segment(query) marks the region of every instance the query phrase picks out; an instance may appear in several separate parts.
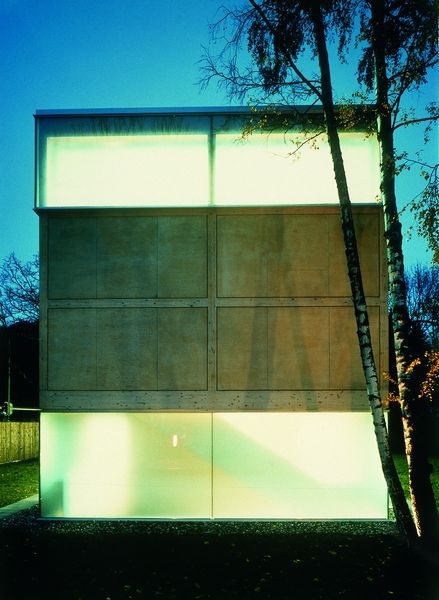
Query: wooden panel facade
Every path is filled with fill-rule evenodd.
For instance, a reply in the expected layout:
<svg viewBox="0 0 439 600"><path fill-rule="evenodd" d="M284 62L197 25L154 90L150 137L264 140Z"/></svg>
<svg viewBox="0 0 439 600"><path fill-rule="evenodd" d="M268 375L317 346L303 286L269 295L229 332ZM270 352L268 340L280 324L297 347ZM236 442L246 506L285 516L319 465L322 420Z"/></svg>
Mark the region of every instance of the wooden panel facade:
<svg viewBox="0 0 439 600"><path fill-rule="evenodd" d="M12 462L28 460L39 456L39 422L0 422L0 464L10 463Z"/></svg>
<svg viewBox="0 0 439 600"><path fill-rule="evenodd" d="M42 334L41 408L48 410L352 410L366 410L367 406L337 207L307 207L172 209L131 209L40 211L42 238L42 323L48 323ZM378 370L381 374L387 366L387 308L386 277L380 206L355 206L356 226Z"/></svg>
<svg viewBox="0 0 439 600"><path fill-rule="evenodd" d="M97 251L96 272L97 298L134 298L153 297L157 296L157 226L156 219L147 217L103 217L96 220L96 247Z"/></svg>

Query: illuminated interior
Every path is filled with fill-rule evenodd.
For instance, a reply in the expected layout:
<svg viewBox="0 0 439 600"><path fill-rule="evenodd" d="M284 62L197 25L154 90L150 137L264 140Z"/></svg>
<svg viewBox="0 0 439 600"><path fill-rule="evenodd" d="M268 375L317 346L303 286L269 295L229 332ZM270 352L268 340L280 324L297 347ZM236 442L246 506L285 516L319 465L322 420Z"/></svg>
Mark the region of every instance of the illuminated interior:
<svg viewBox="0 0 439 600"><path fill-rule="evenodd" d="M208 152L207 135L149 135L127 136L108 136L49 137L47 141L47 167L45 197L45 206L134 206L205 205L209 196L208 169Z"/></svg>
<svg viewBox="0 0 439 600"><path fill-rule="evenodd" d="M323 135L319 140L317 149L310 143L303 145L295 156L294 151L305 138L297 136L292 140L287 135L274 133L269 135L254 134L244 141L237 140L236 134L217 135L216 148L216 178L215 201L217 205L292 204L337 203L338 198L329 146ZM378 196L379 186L379 178L378 167L379 163L378 150L374 138L365 138L364 133L352 133L342 132L340 136L350 195L352 202L371 202Z"/></svg>
<svg viewBox="0 0 439 600"><path fill-rule="evenodd" d="M42 413L41 421L41 517L188 519L257 519L262 518L311 519L387 518L387 496L376 447L370 415L364 413L240 413Z"/></svg>
<svg viewBox="0 0 439 600"><path fill-rule="evenodd" d="M45 141L45 163L39 166L40 184L37 191L37 206L52 207L117 206L121 207L156 206L204 206L314 204L337 203L338 198L328 144L322 136L319 140L317 149L310 143L303 145L297 155L292 155L296 145L284 134L254 134L244 141L237 130L233 133L196 133L132 135L48 135ZM352 202L373 202L379 195L378 149L375 136L365 137L364 133L342 132L340 136Z"/></svg>
<svg viewBox="0 0 439 600"><path fill-rule="evenodd" d="M386 486L382 474L369 414L361 413L225 413L214 414L213 477L213 511L216 518L265 518L318 519L387 518Z"/></svg>
<svg viewBox="0 0 439 600"><path fill-rule="evenodd" d="M41 418L41 515L45 517L66 517L195 518L202 518L211 513L211 416L206 414L71 413L55 414L42 413Z"/></svg>

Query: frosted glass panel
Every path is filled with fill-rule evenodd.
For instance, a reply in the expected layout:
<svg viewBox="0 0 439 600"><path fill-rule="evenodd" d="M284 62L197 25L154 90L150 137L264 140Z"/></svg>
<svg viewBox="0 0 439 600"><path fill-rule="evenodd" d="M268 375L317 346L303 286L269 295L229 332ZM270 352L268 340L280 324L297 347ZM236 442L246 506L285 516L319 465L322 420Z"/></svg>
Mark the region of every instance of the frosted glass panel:
<svg viewBox="0 0 439 600"><path fill-rule="evenodd" d="M78 136L48 137L47 142L47 153L45 193L41 206L166 206L185 205L190 206L205 205L209 203L208 148L207 135L195 134L180 135L94 136Z"/></svg>
<svg viewBox="0 0 439 600"><path fill-rule="evenodd" d="M370 414L323 413L315 414L293 413L216 413L214 417L213 458L213 516L217 518L332 518L387 518L386 486L381 471Z"/></svg>
<svg viewBox="0 0 439 600"><path fill-rule="evenodd" d="M41 516L61 517L154 518L201 518L211 515L211 414L116 414L112 413L96 414L73 413L69 414L41 414Z"/></svg>
<svg viewBox="0 0 439 600"><path fill-rule="evenodd" d="M359 413L178 413L88 413L42 413L41 421L41 516L46 517L188 519L225 518L229 519L328 518L387 518L387 496L369 414Z"/></svg>
<svg viewBox="0 0 439 600"><path fill-rule="evenodd" d="M287 134L254 134L244 141L239 139L239 133L232 134L218 134L216 138L215 191L215 205L287 204L332 203L338 202L338 198L329 146L323 137L319 138L317 150L310 144L303 145L297 157L290 156L296 146L292 144ZM355 202L373 202L379 194L379 158L376 137L365 138L365 133L341 133L340 135L351 200Z"/></svg>

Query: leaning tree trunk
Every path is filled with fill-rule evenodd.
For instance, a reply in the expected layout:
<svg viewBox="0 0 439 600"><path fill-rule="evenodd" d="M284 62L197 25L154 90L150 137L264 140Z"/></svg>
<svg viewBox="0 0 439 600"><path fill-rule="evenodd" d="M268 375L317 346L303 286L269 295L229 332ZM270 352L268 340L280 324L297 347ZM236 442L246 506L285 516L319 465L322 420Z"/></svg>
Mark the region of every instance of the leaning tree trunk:
<svg viewBox="0 0 439 600"><path fill-rule="evenodd" d="M397 523L401 533L412 546L416 540L416 531L391 454L372 347L367 308L361 274L351 205L341 149L333 100L331 80L324 25L319 2L314 2L312 6L312 16L321 76L321 93L329 142L339 199L342 228L349 276L355 313L361 358L373 420L376 438L383 471L394 510Z"/></svg>
<svg viewBox="0 0 439 600"><path fill-rule="evenodd" d="M430 478L431 468L429 464L425 441L421 425L419 392L410 377L410 366L415 358L411 352L409 340L410 324L407 304L402 245L401 226L397 209L395 189L395 165L391 111L388 100L388 85L385 50L383 42L384 8L384 0L372 0L371 5L373 36L372 48L374 55L378 119L378 138L380 149L380 168L381 190L383 199L391 309L399 394L408 467L411 502L418 535L430 546L437 544L438 524L438 515Z"/></svg>

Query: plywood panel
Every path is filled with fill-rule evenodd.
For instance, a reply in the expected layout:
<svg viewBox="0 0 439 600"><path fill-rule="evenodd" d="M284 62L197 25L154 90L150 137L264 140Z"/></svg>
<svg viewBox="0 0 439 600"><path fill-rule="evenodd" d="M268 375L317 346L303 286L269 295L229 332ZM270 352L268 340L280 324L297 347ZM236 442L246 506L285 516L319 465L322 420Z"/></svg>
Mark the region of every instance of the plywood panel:
<svg viewBox="0 0 439 600"><path fill-rule="evenodd" d="M157 322L156 309L150 308L113 308L111 309L99 309L97 313L97 378L98 388L104 390L143 390L157 389Z"/></svg>
<svg viewBox="0 0 439 600"><path fill-rule="evenodd" d="M42 309L50 312L45 348L50 356L48 365L43 359L42 388L75 410L78 395L84 398L81 410L88 410L88 391L94 391L100 410L132 410L140 405L143 410L328 410L363 410L365 387L358 350L338 214L334 209L257 208L217 210L210 213L167 210L129 212L76 213L42 217L48 224L48 288L51 295L44 303L45 290L42 286ZM362 206L356 215L360 248L367 292L378 294L368 298L379 372L385 368L386 338L385 294L380 252L380 211ZM378 325L380 310L382 315L381 334Z"/></svg>
<svg viewBox="0 0 439 600"><path fill-rule="evenodd" d="M48 316L48 389L53 390L96 390L96 309L79 309L73 308L71 309L49 309Z"/></svg>
<svg viewBox="0 0 439 600"><path fill-rule="evenodd" d="M273 297L296 296L300 297L328 295L328 231L326 215L267 215L218 217L218 296L223 297Z"/></svg>
<svg viewBox="0 0 439 600"><path fill-rule="evenodd" d="M267 308L219 308L218 316L218 390L248 390L267 389Z"/></svg>
<svg viewBox="0 0 439 600"><path fill-rule="evenodd" d="M158 222L158 291L159 297L166 298L207 297L207 219L203 216L180 216L178 217L159 217Z"/></svg>
<svg viewBox="0 0 439 600"><path fill-rule="evenodd" d="M158 390L207 390L207 308L159 308L158 313Z"/></svg>
<svg viewBox="0 0 439 600"><path fill-rule="evenodd" d="M52 218L49 222L48 259L48 298L96 298L96 222L95 218L77 217L75 218Z"/></svg>
<svg viewBox="0 0 439 600"><path fill-rule="evenodd" d="M271 297L293 296L297 297L316 296L326 296L328 292L328 227L326 215L268 215L264 217L266 221L265 231L268 239L267 295Z"/></svg>
<svg viewBox="0 0 439 600"><path fill-rule="evenodd" d="M266 217L262 215L237 216L219 216L217 220L217 230L218 250L217 269L218 297L263 297L267 295L267 272L266 229Z"/></svg>
<svg viewBox="0 0 439 600"><path fill-rule="evenodd" d="M324 307L318 308L308 308L304 307L290 308L268 308L268 388L272 390L303 389L327 389L329 384L329 309Z"/></svg>
<svg viewBox="0 0 439 600"><path fill-rule="evenodd" d="M138 217L102 217L97 220L97 297L102 298L157 298L157 219L153 217Z"/></svg>
<svg viewBox="0 0 439 600"><path fill-rule="evenodd" d="M379 239L380 225L378 213L358 214L354 216L358 248L364 288L366 296L380 296L380 243ZM328 216L330 253L329 257L329 279L330 283L329 290L330 296L351 296L350 285L348 278L344 245L339 216Z"/></svg>
<svg viewBox="0 0 439 600"><path fill-rule="evenodd" d="M358 343L355 318L353 308L333 307L330 311L330 389L365 389L365 381L362 368ZM379 344L379 307L369 307L369 316L373 347L378 376L381 374Z"/></svg>

